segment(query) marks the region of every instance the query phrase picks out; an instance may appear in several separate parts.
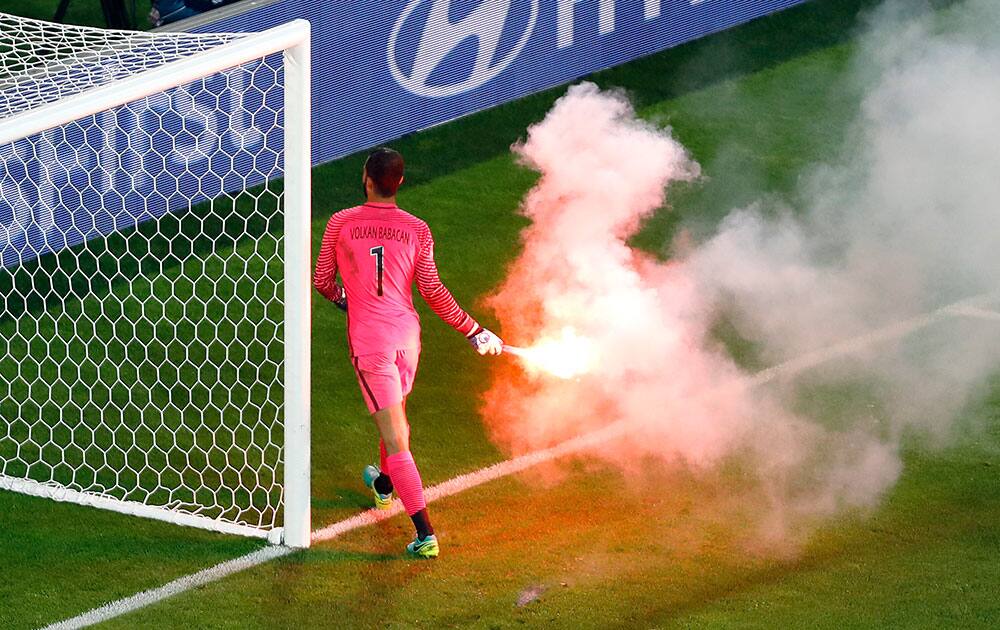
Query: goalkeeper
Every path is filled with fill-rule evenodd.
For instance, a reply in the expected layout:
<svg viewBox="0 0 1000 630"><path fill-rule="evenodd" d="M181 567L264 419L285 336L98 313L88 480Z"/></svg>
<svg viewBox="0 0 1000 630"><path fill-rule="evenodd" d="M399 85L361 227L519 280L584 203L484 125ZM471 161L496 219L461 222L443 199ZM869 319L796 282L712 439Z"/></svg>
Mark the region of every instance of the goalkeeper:
<svg viewBox="0 0 1000 630"><path fill-rule="evenodd" d="M314 286L324 296L348 313L348 347L363 396L380 434L380 467L370 466L364 472L365 483L372 489L377 508L389 508L394 489L416 527L416 539L406 547L408 552L419 557L436 557L440 550L426 508L420 476L409 447L409 426L405 411L406 397L411 391L420 352L420 323L411 298L414 281L423 298L440 318L467 337L475 350L482 355L502 353L502 340L476 322L459 305L440 280L433 255L434 240L426 223L396 206L396 191L403 182L404 166L402 155L391 149L381 147L370 154L363 169L362 178L367 203L335 213L328 222L315 269ZM343 287L334 279L339 270Z"/></svg>

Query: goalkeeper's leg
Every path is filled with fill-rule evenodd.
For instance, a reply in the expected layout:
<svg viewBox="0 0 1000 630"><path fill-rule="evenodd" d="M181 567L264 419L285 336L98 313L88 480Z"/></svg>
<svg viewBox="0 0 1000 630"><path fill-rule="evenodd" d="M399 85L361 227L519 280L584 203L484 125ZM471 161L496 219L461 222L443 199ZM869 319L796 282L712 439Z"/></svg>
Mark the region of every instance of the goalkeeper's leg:
<svg viewBox="0 0 1000 630"><path fill-rule="evenodd" d="M396 493L400 498L416 529L416 539L407 549L413 554L425 557L437 556L438 547L427 509L420 474L409 448L409 426L401 403L376 411L374 418L387 450L386 465Z"/></svg>
<svg viewBox="0 0 1000 630"><path fill-rule="evenodd" d="M365 467L363 471L362 478L364 483L371 491L373 496L375 508L384 510L391 509L393 502L393 492L388 474L383 471L380 467L373 464Z"/></svg>
<svg viewBox="0 0 1000 630"><path fill-rule="evenodd" d="M380 475L374 480L373 485L374 489L383 495L391 495L394 490L388 470L388 463L387 461L388 455L384 440L380 438L379 442L380 460Z"/></svg>
<svg viewBox="0 0 1000 630"><path fill-rule="evenodd" d="M375 507L379 509L389 509L392 505L393 486L388 472L387 455L384 440L379 439L379 466L369 465L364 469L362 477L366 486L373 492Z"/></svg>
<svg viewBox="0 0 1000 630"><path fill-rule="evenodd" d="M409 449L409 427L404 408L406 397L411 391L419 356L419 350L403 350L392 354L362 355L354 359L359 381L385 447L384 469L391 481L392 487L401 500L417 531L417 539L407 548L410 552L423 557L435 557L439 551L426 507L420 475Z"/></svg>

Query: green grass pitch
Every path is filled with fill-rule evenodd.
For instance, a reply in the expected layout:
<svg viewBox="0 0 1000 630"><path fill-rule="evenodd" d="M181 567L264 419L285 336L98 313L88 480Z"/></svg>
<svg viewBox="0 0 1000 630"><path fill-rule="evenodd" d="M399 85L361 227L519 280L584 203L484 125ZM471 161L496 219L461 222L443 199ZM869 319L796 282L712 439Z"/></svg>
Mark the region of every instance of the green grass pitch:
<svg viewBox="0 0 1000 630"><path fill-rule="evenodd" d="M548 624L560 627L995 627L1000 624L1000 481L1000 374L968 414L989 419L986 432L940 453L909 447L903 478L875 512L863 518L848 515L824 525L796 557L748 557L719 520L713 482L649 467L640 484L612 469L565 460L561 483L539 487L530 471L434 503L431 511L444 544L438 562L408 562L400 553L411 527L403 516L360 530L112 621L107 627L226 628L315 627L507 627ZM846 77L856 45L857 13L878 4L871 0L815 0L799 8L593 76L600 85L628 89L643 117L668 124L706 169L706 180L671 191L671 209L657 214L635 240L635 245L661 255L681 221L710 228L732 208L753 201L763 190L790 194L802 169L836 150L861 101ZM60 620L258 548L260 543L0 491L0 628L29 628ZM399 203L427 220L435 233L441 275L462 304L490 325L479 300L501 281L525 221L515 211L535 176L514 163L508 148L564 91L557 89L397 141L410 166ZM346 357L343 315L317 296L314 300L313 391L313 519L316 527L350 516L369 506L359 470L378 456L375 435ZM425 345L416 389L409 404L414 445L426 484L434 484L505 458L487 438L477 414L477 395L486 388L490 366L422 306ZM352 156L314 170L314 255L330 212L356 202L362 156ZM832 414L844 402L832 393L821 399ZM155 287L159 277L151 270L139 271ZM39 18L50 12L38 1Z"/></svg>

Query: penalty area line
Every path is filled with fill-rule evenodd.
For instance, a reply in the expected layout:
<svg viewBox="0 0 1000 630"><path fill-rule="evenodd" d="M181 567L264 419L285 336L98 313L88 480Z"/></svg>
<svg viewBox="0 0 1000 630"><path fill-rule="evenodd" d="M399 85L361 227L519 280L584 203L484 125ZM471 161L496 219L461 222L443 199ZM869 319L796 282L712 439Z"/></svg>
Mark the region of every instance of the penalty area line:
<svg viewBox="0 0 1000 630"><path fill-rule="evenodd" d="M984 313L994 313L983 308L1000 299L1000 293L988 293L949 304L931 312L891 324L855 338L817 350L756 373L752 378L752 385L758 386L780 377L793 376L833 359L850 355L883 342L899 339L939 321L958 316L980 316ZM104 605L75 617L48 626L43 630L67 630L86 627L135 611L174 596L297 551L286 547L267 547L177 579L166 584ZM477 486L586 449L623 435L631 426L631 422L620 420L601 429L568 440L551 447L521 455L451 479L425 489L425 498L428 503L457 494ZM404 510L397 500L390 510L369 510L313 531L311 537L312 542L324 542L355 530L395 516Z"/></svg>

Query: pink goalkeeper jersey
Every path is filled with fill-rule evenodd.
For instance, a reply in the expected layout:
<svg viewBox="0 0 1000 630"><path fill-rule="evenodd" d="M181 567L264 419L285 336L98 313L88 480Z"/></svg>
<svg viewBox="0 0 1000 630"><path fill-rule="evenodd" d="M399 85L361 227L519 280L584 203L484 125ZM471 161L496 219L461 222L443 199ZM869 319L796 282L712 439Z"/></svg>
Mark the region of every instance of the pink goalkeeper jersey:
<svg viewBox="0 0 1000 630"><path fill-rule="evenodd" d="M412 301L412 287L415 281L421 295L437 315L467 337L478 328L477 324L458 304L440 280L433 256L433 239L429 228L425 222L391 204L366 203L334 214L328 222L315 269L314 286L327 299L334 300L340 293L334 279L339 270L346 292L348 305L348 342L352 356L420 348L420 323Z"/></svg>

